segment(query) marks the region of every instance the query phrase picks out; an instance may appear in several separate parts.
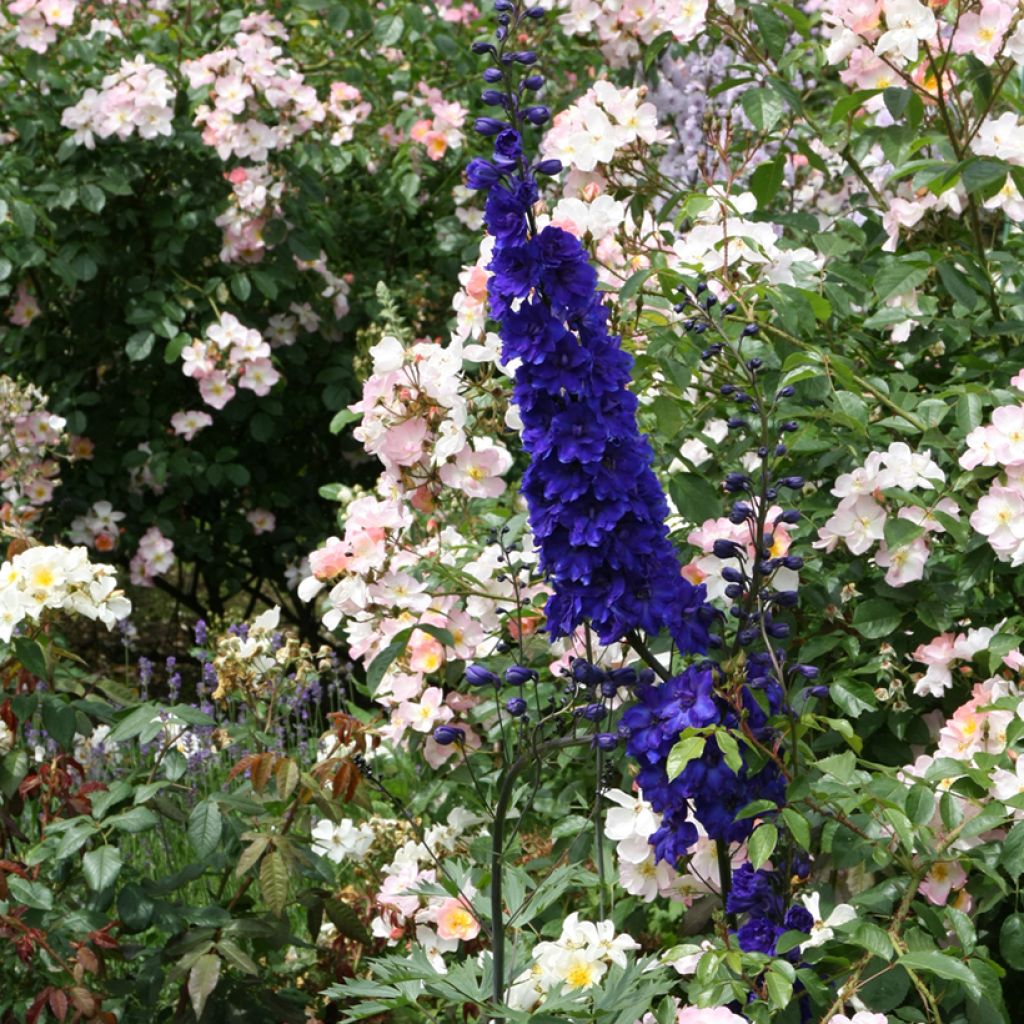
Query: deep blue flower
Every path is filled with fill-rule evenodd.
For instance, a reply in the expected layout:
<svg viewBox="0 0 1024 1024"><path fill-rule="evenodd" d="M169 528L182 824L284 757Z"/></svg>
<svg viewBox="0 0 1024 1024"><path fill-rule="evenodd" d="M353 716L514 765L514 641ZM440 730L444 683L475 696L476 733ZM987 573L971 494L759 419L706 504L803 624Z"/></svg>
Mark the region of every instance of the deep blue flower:
<svg viewBox="0 0 1024 1024"><path fill-rule="evenodd" d="M776 944L783 931L779 926L764 918L752 917L737 930L737 940L740 947L744 952L755 952L770 955L774 953Z"/></svg>
<svg viewBox="0 0 1024 1024"><path fill-rule="evenodd" d="M433 737L436 743L441 746L449 746L457 742L461 743L464 739L465 735L465 731L461 728L448 725L442 725L434 729L433 733Z"/></svg>
<svg viewBox="0 0 1024 1024"><path fill-rule="evenodd" d="M810 934L813 928L814 922L814 918L810 913L803 905L795 904L789 908L783 920L783 927L787 930L792 930Z"/></svg>
<svg viewBox="0 0 1024 1024"><path fill-rule="evenodd" d="M750 863L744 863L733 873L731 886L726 905L727 912L731 914L750 913L757 916L777 918L781 913L782 903L776 891L776 878L774 872L762 869L754 869Z"/></svg>
<svg viewBox="0 0 1024 1024"><path fill-rule="evenodd" d="M489 189L500 180L501 172L488 160L481 158L473 158L466 167L466 184L470 189L481 190Z"/></svg>

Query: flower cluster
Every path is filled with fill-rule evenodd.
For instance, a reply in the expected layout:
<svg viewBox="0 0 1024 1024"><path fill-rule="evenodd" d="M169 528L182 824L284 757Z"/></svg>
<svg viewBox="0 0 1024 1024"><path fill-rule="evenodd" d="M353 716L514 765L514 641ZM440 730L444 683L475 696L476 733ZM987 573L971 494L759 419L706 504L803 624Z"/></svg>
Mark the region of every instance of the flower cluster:
<svg viewBox="0 0 1024 1024"><path fill-rule="evenodd" d="M549 992L562 990L583 995L598 984L613 964L623 968L627 966L627 953L640 949L640 945L627 933L616 933L614 923L609 920L595 922L580 921L578 912L573 912L564 919L558 940L537 942L531 953L532 964L514 980L508 994L508 1005L515 1009L529 1011L539 1006Z"/></svg>
<svg viewBox="0 0 1024 1024"><path fill-rule="evenodd" d="M736 813L755 800L767 800L781 807L785 796L785 781L774 761L752 770L741 753L727 759L721 734L739 727L741 710L751 736L766 738L767 713L754 695L755 690L764 695L771 715L781 711L783 695L768 655L752 653L746 659L746 683L738 688L740 710L716 693L716 678L721 670L711 662L691 666L662 684L642 684L636 688L637 702L622 714L622 727L628 736L627 752L641 764L637 782L654 810L663 815L660 828L649 837L657 858L673 866L699 841L698 821L710 839L728 844L742 842L752 833L756 821L749 818L736 820ZM669 777L669 757L685 729L707 731L700 750L673 779Z"/></svg>
<svg viewBox="0 0 1024 1024"><path fill-rule="evenodd" d="M84 545L102 553L110 552L117 547L121 531L119 524L125 517L125 513L114 509L109 501L102 500L94 503L87 514L76 517L72 522L68 537L76 544Z"/></svg>
<svg viewBox="0 0 1024 1024"><path fill-rule="evenodd" d="M959 458L961 467L968 470L997 467L1004 472L991 485L968 519L973 529L984 536L1000 561L1008 562L1013 566L1024 564L1024 403L1014 406L1000 406L993 411L990 422L973 429L966 438L968 449ZM1019 390L1024 389L1024 370L1010 382Z"/></svg>
<svg viewBox="0 0 1024 1024"><path fill-rule="evenodd" d="M440 91L421 82L418 88L419 95L413 94L412 98L428 107L432 116L416 120L409 130L410 140L423 146L430 160L440 160L448 150L461 148L464 138L462 130L468 111L458 102L446 100Z"/></svg>
<svg viewBox="0 0 1024 1024"><path fill-rule="evenodd" d="M667 32L678 42L685 43L695 39L705 28L708 0L687 0L681 3L663 0L648 4L633 0L611 4L588 0L569 0L567 11L558 18L566 32L577 35L596 33L604 57L612 67L621 68L638 59L644 50Z"/></svg>
<svg viewBox="0 0 1024 1024"><path fill-rule="evenodd" d="M16 35L15 40L16 45L33 50L42 55L57 40L57 27L67 27L72 25L80 0L14 0L6 5L7 12L15 16Z"/></svg>
<svg viewBox="0 0 1024 1024"><path fill-rule="evenodd" d="M281 378L270 357L271 348L258 331L244 326L232 313L221 313L218 321L208 327L205 333L205 341L197 339L182 349L182 373L199 381L199 390L204 402L215 409L222 409L236 394L235 381L239 387L251 390L258 396L265 396ZM192 435L200 428L199 421L182 422L182 432Z"/></svg>
<svg viewBox="0 0 1024 1024"><path fill-rule="evenodd" d="M268 164L258 164L250 167L237 166L223 175L232 187L228 208L216 218L215 223L223 231L223 243L219 258L226 263L257 263L261 261L268 247L263 235L263 229L269 219L282 216L280 201L285 189L285 183L280 173Z"/></svg>
<svg viewBox="0 0 1024 1024"><path fill-rule="evenodd" d="M543 159L558 159L569 171L564 188L566 196L579 195L588 185L592 195L605 189L607 177L602 171L618 159L626 159L636 155L634 151L640 145L648 146L666 139L669 133L659 127L656 106L643 100L644 92L638 88L621 88L603 80L597 82L571 106L555 115L540 145L540 151Z"/></svg>
<svg viewBox="0 0 1024 1024"><path fill-rule="evenodd" d="M506 449L488 437L466 438L469 413L462 370L461 345L443 346L424 341L407 348L396 338L387 336L371 349L373 373L365 382L361 401L349 407L362 416L354 435L369 452L380 459L389 478L409 493L419 491L423 500L437 492L439 482L473 497L496 497L506 489L502 476L511 468L512 460Z"/></svg>
<svg viewBox="0 0 1024 1024"><path fill-rule="evenodd" d="M60 124L74 131L74 142L89 149L95 148L95 137L105 139L115 135L122 141L137 133L141 139L173 135L173 104L175 95L168 73L139 55L132 60L122 60L119 70L104 77L100 90L87 89L78 103L63 110Z"/></svg>
<svg viewBox="0 0 1024 1024"><path fill-rule="evenodd" d="M131 604L118 588L113 567L91 563L84 547L69 548L57 545L30 547L0 565L0 641L9 642L16 628L26 621L37 622L45 611L66 611L99 621L109 628L131 613Z"/></svg>
<svg viewBox="0 0 1024 1024"><path fill-rule="evenodd" d="M450 814L446 823L434 825L424 831L421 842L410 838L398 846L391 861L382 867L375 899L378 912L370 924L371 933L393 945L403 938L412 939L424 949L435 968L443 973L446 969L442 954L457 951L460 941L469 941L479 935L480 925L470 905L475 889L463 887L458 898L416 892L417 888L437 887L437 865L452 855L463 850L469 838L466 832L481 820L470 812L457 808ZM401 827L391 833L401 835Z"/></svg>
<svg viewBox="0 0 1024 1024"><path fill-rule="evenodd" d="M658 858L650 840L662 827L663 816L656 812L639 790L634 796L612 788L602 795L618 806L609 810L606 816L604 834L615 842L618 861L619 883L626 892L648 903L660 896L690 905L695 897L722 891L716 843L708 837L698 820L693 822L697 832L697 838L687 858L685 872L680 873L672 863ZM732 854L734 861L742 862L745 857L744 848L740 845Z"/></svg>
<svg viewBox="0 0 1024 1024"><path fill-rule="evenodd" d="M516 362L514 398L522 424L523 447L532 458L521 485L540 552L540 565L555 589L546 608L551 636L564 636L589 619L602 643L612 643L636 628L655 634L666 625L683 651L703 650L707 642L702 589L683 579L664 523L669 507L651 467L654 453L636 428L636 398L628 389L632 362L608 327L608 311L596 290L597 276L578 238L551 224L536 233L531 210L538 197L537 181L527 162L517 125L547 121L548 109L538 105L524 106L511 94L500 99L511 121L481 118L476 128L495 139L493 160L475 159L466 170L469 187L488 191L484 219L494 242L489 291L491 314L500 324L504 363ZM536 166L540 172L558 172L561 162L549 159ZM537 57L528 50L510 57L528 67ZM543 82L524 78L526 92Z"/></svg>
<svg viewBox="0 0 1024 1024"><path fill-rule="evenodd" d="M137 549L130 562L131 582L136 585L146 587L153 586L153 578L167 574L174 564L174 544L172 540L164 536L157 526L152 526L142 535Z"/></svg>
<svg viewBox="0 0 1024 1024"><path fill-rule="evenodd" d="M330 101L325 105L279 44L289 41L286 28L266 11L243 18L232 45L219 49L196 60L184 61L182 68L192 90L208 89L209 102L198 106L193 123L203 127L203 141L216 150L223 161L233 157L264 164L272 152L286 148L321 124L337 132L338 143L351 137L351 126L368 115L370 107L346 86L332 91Z"/></svg>
<svg viewBox="0 0 1024 1024"><path fill-rule="evenodd" d="M854 556L868 553L877 542L879 546L874 556L876 564L887 569L885 580L890 586L899 587L921 579L931 551L929 535L946 533L944 518L956 520L959 516L959 507L951 497L938 498L932 503L902 505L895 510L895 517L906 522L914 536L890 550L884 537L897 500L886 497L885 491L896 489L907 493L915 490L932 491L945 481L945 474L933 459L929 451L915 452L904 442L893 442L885 452L874 451L869 454L863 465L837 478L831 492L841 499L834 514L819 531L815 547L831 553L841 541Z"/></svg>
<svg viewBox="0 0 1024 1024"><path fill-rule="evenodd" d="M66 420L47 409L48 398L38 387L17 382L6 376L0 376L0 489L5 503L0 515L4 520L16 520L25 526L38 516L40 507L50 502L60 481L57 457L70 440L65 433Z"/></svg>
<svg viewBox="0 0 1024 1024"><path fill-rule="evenodd" d="M732 885L726 903L727 912L734 915L746 915L746 919L736 932L737 942L743 951L774 955L778 941L786 931L794 931L811 934L815 919L802 903L786 906L786 882L776 870L754 869L749 863L741 866L732 879ZM797 954L793 951L786 955L794 960Z"/></svg>

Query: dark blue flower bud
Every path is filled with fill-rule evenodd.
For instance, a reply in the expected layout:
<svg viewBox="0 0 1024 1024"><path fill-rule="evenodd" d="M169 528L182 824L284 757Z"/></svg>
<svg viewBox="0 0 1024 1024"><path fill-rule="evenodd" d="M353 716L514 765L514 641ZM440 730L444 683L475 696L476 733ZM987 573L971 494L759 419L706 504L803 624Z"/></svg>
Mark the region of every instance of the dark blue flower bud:
<svg viewBox="0 0 1024 1024"><path fill-rule="evenodd" d="M490 106L501 106L505 104L507 100L506 94L498 90L488 89L482 92L481 99L484 104Z"/></svg>
<svg viewBox="0 0 1024 1024"><path fill-rule="evenodd" d="M630 666L626 666L610 670L609 674L610 678L617 687L623 686L630 687L635 685L638 679L637 670Z"/></svg>
<svg viewBox="0 0 1024 1024"><path fill-rule="evenodd" d="M781 639L789 636L791 630L789 625L785 623L773 623L765 628L768 634L772 637L777 639Z"/></svg>
<svg viewBox="0 0 1024 1024"><path fill-rule="evenodd" d="M730 429L739 429L749 427L749 422L741 417L730 417L727 421L727 427Z"/></svg>
<svg viewBox="0 0 1024 1024"><path fill-rule="evenodd" d="M495 0L494 7L495 11L501 12L505 12L514 10L514 4L508 0Z"/></svg>
<svg viewBox="0 0 1024 1024"><path fill-rule="evenodd" d="M591 721L601 721L607 714L607 709L603 703L594 703L586 706L583 711L583 717Z"/></svg>
<svg viewBox="0 0 1024 1024"><path fill-rule="evenodd" d="M793 670L805 678L810 679L818 678L820 671L817 666L806 664L798 664L793 666Z"/></svg>
<svg viewBox="0 0 1024 1024"><path fill-rule="evenodd" d="M612 679L608 679L600 684L600 691L602 695L607 698L612 698L616 696L618 688L617 684Z"/></svg>
<svg viewBox="0 0 1024 1024"><path fill-rule="evenodd" d="M799 600L799 595L797 591L793 590L789 591L779 591L774 596L774 602L781 607L791 607L796 606Z"/></svg>
<svg viewBox="0 0 1024 1024"><path fill-rule="evenodd" d="M743 329L742 334L745 336L752 336L758 333L759 329L759 325L755 323L748 323Z"/></svg>
<svg viewBox="0 0 1024 1024"><path fill-rule="evenodd" d="M492 43L484 41L476 41L470 46L473 53L480 55L487 53L495 55L497 54L497 49Z"/></svg>
<svg viewBox="0 0 1024 1024"><path fill-rule="evenodd" d="M795 387L791 385L787 385L779 390L777 394L777 398L785 398L792 397L795 393Z"/></svg>
<svg viewBox="0 0 1024 1024"><path fill-rule="evenodd" d="M447 725L441 725L434 729L433 733L433 737L436 743L440 746L449 746L455 743L462 743L466 734L463 728Z"/></svg>
<svg viewBox="0 0 1024 1024"><path fill-rule="evenodd" d="M519 665L512 665L507 668L505 672L505 678L507 682L513 685L520 686L525 685L527 682L538 679L538 673L536 670Z"/></svg>
<svg viewBox="0 0 1024 1024"><path fill-rule="evenodd" d="M469 188L479 190L485 190L489 189L500 180L501 173L491 162L481 158L474 158L466 165L466 183Z"/></svg>
<svg viewBox="0 0 1024 1024"><path fill-rule="evenodd" d="M523 115L528 122L537 126L545 124L550 118L550 110L545 106L537 106L524 107Z"/></svg>
<svg viewBox="0 0 1024 1024"><path fill-rule="evenodd" d="M731 384L724 384L719 387L720 394L727 396L733 394L737 390L735 385ZM736 473L731 475L737 475Z"/></svg>
<svg viewBox="0 0 1024 1024"><path fill-rule="evenodd" d="M533 91L537 91L543 87L545 81L542 75L537 74L533 74L523 79L521 84L523 88Z"/></svg>
<svg viewBox="0 0 1024 1024"><path fill-rule="evenodd" d="M800 556L784 556L781 560L785 568L795 571L799 571L804 566L804 559Z"/></svg>
<svg viewBox="0 0 1024 1024"><path fill-rule="evenodd" d="M758 634L756 630L752 629L746 629L741 631L740 631L737 638L742 646L750 646L757 638Z"/></svg>
<svg viewBox="0 0 1024 1024"><path fill-rule="evenodd" d="M725 566L722 570L722 576L727 582L734 583L742 583L744 580L744 576L742 572L736 568L731 566Z"/></svg>
<svg viewBox="0 0 1024 1024"><path fill-rule="evenodd" d="M521 51L509 55L511 60L523 65L532 65L538 60L537 54L533 51Z"/></svg>
<svg viewBox="0 0 1024 1024"><path fill-rule="evenodd" d="M608 733L597 733L592 740L593 745L604 751L610 751L615 749L618 743L618 739L614 734Z"/></svg>
<svg viewBox="0 0 1024 1024"><path fill-rule="evenodd" d="M779 428L781 432L794 432L800 428L796 421L786 421L781 424Z"/></svg>
<svg viewBox="0 0 1024 1024"><path fill-rule="evenodd" d="M474 130L480 134L486 136L495 136L509 127L507 122L495 118L487 117L479 117L474 122Z"/></svg>
<svg viewBox="0 0 1024 1024"><path fill-rule="evenodd" d="M829 693L829 687L826 685L818 685L810 688L808 692L814 697L823 698L827 698Z"/></svg>
<svg viewBox="0 0 1024 1024"><path fill-rule="evenodd" d="M803 476L790 476L781 478L777 481L778 485L792 489L801 489L804 485L805 482Z"/></svg>
<svg viewBox="0 0 1024 1024"><path fill-rule="evenodd" d="M735 599L741 597L744 591L742 584L734 583L726 586L725 591L725 595L731 599Z"/></svg>
<svg viewBox="0 0 1024 1024"><path fill-rule="evenodd" d="M737 307L735 303L730 302L723 307L723 313L730 315L736 311Z"/></svg>
<svg viewBox="0 0 1024 1024"><path fill-rule="evenodd" d="M514 717L519 717L525 714L527 710L527 701L521 697L515 697L507 701L506 708L510 715Z"/></svg>
<svg viewBox="0 0 1024 1024"><path fill-rule="evenodd" d="M763 365L763 360L759 358L752 358L746 361L747 368L752 371L758 371Z"/></svg>
<svg viewBox="0 0 1024 1024"><path fill-rule="evenodd" d="M799 522L801 518L801 514L799 510L794 509L792 510L787 510L777 516L775 521L776 523L781 522L789 524L795 524Z"/></svg>
<svg viewBox="0 0 1024 1024"><path fill-rule="evenodd" d="M495 67L490 67L485 69L482 76L486 82L493 84L502 81L503 75L500 69Z"/></svg>
<svg viewBox="0 0 1024 1024"><path fill-rule="evenodd" d="M467 666L465 673L465 678L470 685L477 686L489 686L498 687L500 684L500 678L493 672L481 665L474 664Z"/></svg>
<svg viewBox="0 0 1024 1024"><path fill-rule="evenodd" d="M736 557L744 557L744 551L737 542L720 538L713 541L713 549L712 553L718 558L725 559Z"/></svg>
<svg viewBox="0 0 1024 1024"><path fill-rule="evenodd" d="M775 455L779 457L784 456L787 452L787 448L785 444L780 443L775 447L774 451Z"/></svg>
<svg viewBox="0 0 1024 1024"><path fill-rule="evenodd" d="M535 173L547 176L553 176L559 174L563 169L563 165L561 161L557 159L549 159L538 162L534 167Z"/></svg>
<svg viewBox="0 0 1024 1024"><path fill-rule="evenodd" d="M701 280L696 286L695 291L698 296L707 290L707 284Z"/></svg>
<svg viewBox="0 0 1024 1024"><path fill-rule="evenodd" d="M716 305L718 301L717 297L713 293L708 295L707 299L705 300L704 305L705 309L709 310Z"/></svg>
<svg viewBox="0 0 1024 1024"><path fill-rule="evenodd" d="M650 685L654 683L656 677L654 671L649 668L642 668L638 674L638 683L641 685Z"/></svg>

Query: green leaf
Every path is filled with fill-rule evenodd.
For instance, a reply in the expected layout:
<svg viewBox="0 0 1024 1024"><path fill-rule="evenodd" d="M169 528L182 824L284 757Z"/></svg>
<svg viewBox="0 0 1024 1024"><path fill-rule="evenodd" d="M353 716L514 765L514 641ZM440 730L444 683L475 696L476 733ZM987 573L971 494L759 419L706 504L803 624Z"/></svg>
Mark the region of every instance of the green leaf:
<svg viewBox="0 0 1024 1024"><path fill-rule="evenodd" d="M1020 971L1024 970L1024 913L1014 913L1005 919L1000 930L999 941L999 948L1001 956L1014 969Z"/></svg>
<svg viewBox="0 0 1024 1024"><path fill-rule="evenodd" d="M400 16L392 15L375 19L373 34L378 44L384 48L393 46L400 40L405 28L403 20Z"/></svg>
<svg viewBox="0 0 1024 1024"><path fill-rule="evenodd" d="M784 180L785 160L783 155L779 154L775 158L759 165L750 178L750 188L757 200L759 209L767 207L776 196Z"/></svg>
<svg viewBox="0 0 1024 1024"><path fill-rule="evenodd" d="M699 525L708 519L717 518L722 514L722 498L717 489L701 477L691 473L674 473L669 480L669 491L672 501L680 515L693 525Z"/></svg>
<svg viewBox="0 0 1024 1024"><path fill-rule="evenodd" d="M275 916L281 916L287 904L288 890L288 873L286 865L280 851L273 850L261 860L259 874L260 888L264 901Z"/></svg>
<svg viewBox="0 0 1024 1024"><path fill-rule="evenodd" d="M102 189L95 185L90 184L86 184L79 187L79 198L82 204L89 212L98 213L102 211L106 202L106 196Z"/></svg>
<svg viewBox="0 0 1024 1024"><path fill-rule="evenodd" d="M811 835L810 824L804 816L793 808L786 807L782 810L781 815L795 842L805 850L810 851Z"/></svg>
<svg viewBox="0 0 1024 1024"><path fill-rule="evenodd" d="M902 613L886 600L876 598L863 602L856 607L853 616L853 624L858 633L869 639L879 639L892 636L896 631L902 618Z"/></svg>
<svg viewBox="0 0 1024 1024"><path fill-rule="evenodd" d="M846 783L850 782L856 769L856 757L850 750L840 754L831 755L818 761L816 766L823 772L832 776L841 782Z"/></svg>
<svg viewBox="0 0 1024 1024"><path fill-rule="evenodd" d="M778 841L778 830L776 826L770 823L764 823L757 827L748 841L748 853L749 859L754 868L759 869L768 861L774 852Z"/></svg>
<svg viewBox="0 0 1024 1024"><path fill-rule="evenodd" d="M349 424L358 420L361 418L361 414L346 409L342 409L334 415L329 425L329 429L332 434L338 434Z"/></svg>
<svg viewBox="0 0 1024 1024"><path fill-rule="evenodd" d="M968 193L974 193L979 192L993 194L1004 184L1010 167L1003 161L985 158L972 158L963 167L961 173L961 180Z"/></svg>
<svg viewBox="0 0 1024 1024"><path fill-rule="evenodd" d="M44 703L42 710L42 719L43 725L50 737L56 741L60 747L66 751L70 751L73 747L76 730L76 715L74 709L56 697L52 697Z"/></svg>
<svg viewBox="0 0 1024 1024"><path fill-rule="evenodd" d="M743 92L741 99L741 105L747 117L756 129L763 132L770 132L780 120L785 110L785 106L781 98L775 93L763 88L752 88Z"/></svg>
<svg viewBox="0 0 1024 1024"><path fill-rule="evenodd" d="M946 980L957 982L975 999L980 998L982 993L981 986L969 966L959 960L936 951L918 951L904 954L899 961L904 967L914 971L929 973Z"/></svg>
<svg viewBox="0 0 1024 1024"><path fill-rule="evenodd" d="M743 763L737 742L728 729L720 728L715 730L714 737L717 745L722 754L726 764L731 770L738 774L742 771Z"/></svg>
<svg viewBox="0 0 1024 1024"><path fill-rule="evenodd" d="M53 893L49 888L41 883L32 882L13 874L8 876L7 881L8 887L12 897L19 903L34 909L49 910L53 909Z"/></svg>
<svg viewBox="0 0 1024 1024"><path fill-rule="evenodd" d="M689 762L701 756L706 743L706 737L702 735L696 735L683 738L674 745L668 756L666 769L669 781L673 780L681 774Z"/></svg>
<svg viewBox="0 0 1024 1024"><path fill-rule="evenodd" d="M130 883L121 888L118 893L116 902L118 916L123 925L130 931L140 931L148 927L156 904L145 892L141 886L135 883Z"/></svg>
<svg viewBox="0 0 1024 1024"><path fill-rule="evenodd" d="M869 921L862 919L856 921L844 936L850 942L887 961L891 959L893 954L892 944L887 934L883 929Z"/></svg>
<svg viewBox="0 0 1024 1024"><path fill-rule="evenodd" d="M50 675L45 651L39 642L25 637L18 637L13 640L15 656L22 666L35 676L48 681Z"/></svg>
<svg viewBox="0 0 1024 1024"><path fill-rule="evenodd" d="M220 809L215 800L208 798L195 805L190 814L187 829L189 840L198 858L205 858L217 848L222 832L222 818Z"/></svg>
<svg viewBox="0 0 1024 1024"><path fill-rule="evenodd" d="M152 351L155 343L155 334L151 331L138 331L130 337L125 347L125 351L130 361L136 362L146 359Z"/></svg>
<svg viewBox="0 0 1024 1024"><path fill-rule="evenodd" d="M890 516L885 525L884 533L886 546L892 551L909 544L921 536L924 532L923 528L908 519L904 519L894 516Z"/></svg>
<svg viewBox="0 0 1024 1024"><path fill-rule="evenodd" d="M115 828L121 831L132 834L141 833L155 826L158 822L157 816L147 808L137 806L113 816L106 820L104 824Z"/></svg>
<svg viewBox="0 0 1024 1024"><path fill-rule="evenodd" d="M122 864L121 854L115 846L105 845L89 852L83 857L83 870L87 884L92 891L101 891L113 884L121 870Z"/></svg>
<svg viewBox="0 0 1024 1024"><path fill-rule="evenodd" d="M187 988L192 1006L197 1020L201 1019L207 1000L216 988L220 975L221 959L214 953L205 953L198 958L190 970Z"/></svg>
<svg viewBox="0 0 1024 1024"><path fill-rule="evenodd" d="M918 783L912 787L908 795L906 807L909 819L916 825L923 825L930 822L934 814L936 803L934 794L930 788L922 783Z"/></svg>
<svg viewBox="0 0 1024 1024"><path fill-rule="evenodd" d="M768 5L754 4L747 10L757 26L760 41L764 43L768 50L770 56L776 61L780 59L785 51L791 32L791 26L772 12ZM760 88L759 90L749 90L744 96L751 91L766 91Z"/></svg>

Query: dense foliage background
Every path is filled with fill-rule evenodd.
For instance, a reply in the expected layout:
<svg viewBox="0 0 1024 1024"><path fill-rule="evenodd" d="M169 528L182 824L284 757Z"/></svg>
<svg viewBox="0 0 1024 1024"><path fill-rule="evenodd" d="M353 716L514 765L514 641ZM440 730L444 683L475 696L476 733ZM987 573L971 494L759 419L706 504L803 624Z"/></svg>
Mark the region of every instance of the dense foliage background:
<svg viewBox="0 0 1024 1024"><path fill-rule="evenodd" d="M0 479L8 557L0 569L0 1013L5 1021L591 1021L603 1024L984 1024L1013 1021L1024 974L1022 704L1024 617L1024 281L1024 15L1004 0L848 0L498 4L190 3L0 1Z"/></svg>

